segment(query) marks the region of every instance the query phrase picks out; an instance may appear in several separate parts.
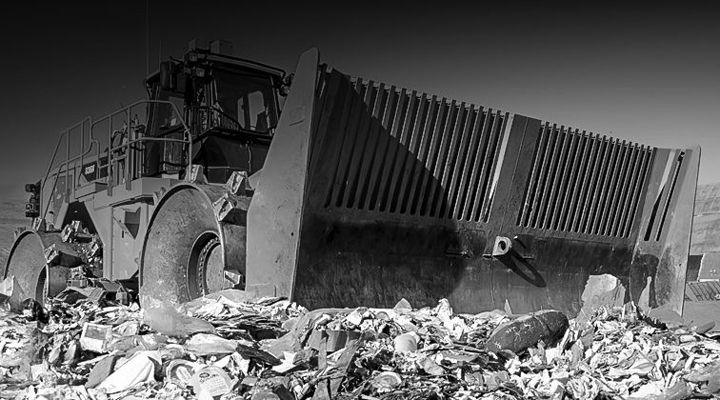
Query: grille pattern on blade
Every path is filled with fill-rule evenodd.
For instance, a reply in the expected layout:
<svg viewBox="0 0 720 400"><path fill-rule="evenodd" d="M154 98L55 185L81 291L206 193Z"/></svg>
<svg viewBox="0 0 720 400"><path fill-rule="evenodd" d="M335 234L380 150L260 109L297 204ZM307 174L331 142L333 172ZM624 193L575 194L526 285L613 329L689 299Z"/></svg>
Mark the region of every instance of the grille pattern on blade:
<svg viewBox="0 0 720 400"><path fill-rule="evenodd" d="M517 224L526 227L617 237L629 237L653 154L653 148L628 142L545 123L541 128L524 197L523 206L518 215Z"/></svg>
<svg viewBox="0 0 720 400"><path fill-rule="evenodd" d="M325 197L325 208L343 208L438 218L477 221L487 221L492 195L491 188L502 146L503 135L509 118L508 114L399 88L357 78L339 86L339 93L345 92L334 113L332 135L342 135L336 145L331 174L332 178ZM333 107L330 101L322 107Z"/></svg>

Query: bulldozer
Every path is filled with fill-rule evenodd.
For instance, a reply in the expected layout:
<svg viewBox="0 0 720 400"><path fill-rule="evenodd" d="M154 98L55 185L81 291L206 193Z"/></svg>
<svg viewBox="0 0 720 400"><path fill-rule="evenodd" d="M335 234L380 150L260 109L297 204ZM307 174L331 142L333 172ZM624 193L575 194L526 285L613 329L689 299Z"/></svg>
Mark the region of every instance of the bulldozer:
<svg viewBox="0 0 720 400"><path fill-rule="evenodd" d="M574 316L582 311L589 285L597 276L610 276L620 289L618 302L633 301L647 311L682 313L689 243L700 155L700 147L660 148L344 74L321 61L317 48L303 52L293 73L228 54L227 43L215 41L208 46L191 45L182 58L165 61L145 79L148 97L96 120L89 117L62 132L44 176L26 189L33 193L26 214L34 218L32 226L16 238L1 277L14 277L28 297L48 298L85 278L138 282L140 295L180 303L227 288L240 289L253 296L282 296L309 307L391 306L403 297L418 308L447 298L456 311L470 313L510 306L514 313L553 308Z"/></svg>

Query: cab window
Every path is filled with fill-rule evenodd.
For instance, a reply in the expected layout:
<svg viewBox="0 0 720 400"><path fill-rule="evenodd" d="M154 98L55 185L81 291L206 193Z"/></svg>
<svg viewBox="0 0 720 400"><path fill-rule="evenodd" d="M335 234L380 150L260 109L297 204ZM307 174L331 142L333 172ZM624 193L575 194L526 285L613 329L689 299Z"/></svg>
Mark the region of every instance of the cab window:
<svg viewBox="0 0 720 400"><path fill-rule="evenodd" d="M219 112L223 117L230 118L240 129L252 131L259 133L268 133L277 125L277 109L275 93L272 80L269 76L260 76L248 73L217 71L215 83L217 96L217 100L213 107L215 111Z"/></svg>

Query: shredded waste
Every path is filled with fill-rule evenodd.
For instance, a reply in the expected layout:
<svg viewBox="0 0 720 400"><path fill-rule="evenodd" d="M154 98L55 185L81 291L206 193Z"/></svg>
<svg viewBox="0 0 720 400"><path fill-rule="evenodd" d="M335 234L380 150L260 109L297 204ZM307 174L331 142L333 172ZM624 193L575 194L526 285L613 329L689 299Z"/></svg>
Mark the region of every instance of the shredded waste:
<svg viewBox="0 0 720 400"><path fill-rule="evenodd" d="M6 301L0 320L0 397L11 399L250 399L254 400L331 399L513 399L534 398L557 399L675 399L720 397L720 343L703 328L665 325L643 318L631 303L623 307L597 309L594 315L568 320L562 313L550 310L523 316L497 310L471 315L455 313L447 300L441 299L436 306L416 309L403 299L392 309L365 308L307 310L299 305L277 297L248 301L239 290L225 290L176 307L159 300L125 305L99 297L61 294L44 307L30 299L23 302L22 314L12 312Z"/></svg>

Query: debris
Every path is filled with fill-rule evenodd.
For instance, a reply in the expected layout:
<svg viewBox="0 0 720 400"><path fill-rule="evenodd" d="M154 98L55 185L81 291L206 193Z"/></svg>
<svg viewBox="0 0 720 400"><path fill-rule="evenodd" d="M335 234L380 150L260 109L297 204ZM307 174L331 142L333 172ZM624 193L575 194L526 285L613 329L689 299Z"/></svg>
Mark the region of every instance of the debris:
<svg viewBox="0 0 720 400"><path fill-rule="evenodd" d="M213 334L199 333L194 335L184 344L185 350L198 356L219 355L231 354L235 351L238 345L237 341L225 339Z"/></svg>
<svg viewBox="0 0 720 400"><path fill-rule="evenodd" d="M338 398L375 399L424 398L468 399L573 398L643 398L676 399L717 396L720 392L720 343L702 334L702 327L653 325L631 306L598 309L580 319L568 320L561 312L546 311L519 316L497 310L471 315L455 313L447 300L441 299L436 307L413 308L403 300L393 308L324 309L309 311L289 301L276 298L254 299L237 290L220 292L175 308L164 302L151 303L143 311L137 304L123 305L110 298L73 298L66 292L47 302L47 325L34 320L39 310L31 301L25 314L6 313L0 319L0 395L18 398L74 398L92 400L127 398L164 398L322 400Z"/></svg>
<svg viewBox="0 0 720 400"><path fill-rule="evenodd" d="M203 368L196 373L193 378L195 393L201 398L212 398L224 395L230 392L233 386L229 377L221 368L210 366Z"/></svg>
<svg viewBox="0 0 720 400"><path fill-rule="evenodd" d="M357 351L361 345L361 341L354 341L344 348L335 366L332 370L335 373L330 377L323 376L324 379L317 385L313 400L333 399L338 393L340 386L347 375L347 372L353 360L357 355Z"/></svg>
<svg viewBox="0 0 720 400"><path fill-rule="evenodd" d="M260 364L271 366L276 366L282 364L282 362L271 354L263 350L250 346L248 346L242 343L238 343L237 349L237 353L244 358L252 360Z"/></svg>
<svg viewBox="0 0 720 400"><path fill-rule="evenodd" d="M641 386L638 390L633 393L628 399L633 400L646 399L651 398L657 400L676 400L685 399L691 397L692 392L686 383L679 381L671 387L666 388L661 382L653 381Z"/></svg>
<svg viewBox="0 0 720 400"><path fill-rule="evenodd" d="M69 267L74 267L83 264L83 260L81 254L77 251L68 243L54 243L45 249L44 254L46 261L49 266L58 265Z"/></svg>
<svg viewBox="0 0 720 400"><path fill-rule="evenodd" d="M617 277L610 274L603 274L601 275L593 275L589 276L584 288L581 298L583 303L583 307L578 316L577 320L584 321L590 317L595 309L604 305L613 305L621 307L624 299L626 290Z"/></svg>
<svg viewBox="0 0 720 400"><path fill-rule="evenodd" d="M418 341L417 334L411 333L404 333L394 338L394 350L397 352L413 352L417 351L417 343Z"/></svg>
<svg viewBox="0 0 720 400"><path fill-rule="evenodd" d="M82 231L82 225L80 220L74 220L63 228L61 232L61 238L63 242L68 242L75 241L79 239L84 240L87 238L91 238L91 236L86 233Z"/></svg>
<svg viewBox="0 0 720 400"><path fill-rule="evenodd" d="M98 324L94 323L85 323L83 327L80 339L80 344L83 350L96 352L97 353L102 353L106 352L106 347L108 343L112 338L112 331L113 327L109 325Z"/></svg>
<svg viewBox="0 0 720 400"><path fill-rule="evenodd" d="M22 302L25 298L25 294L20 286L14 276L9 276L0 283L0 303L6 303L9 305L9 309L15 312L22 312Z"/></svg>
<svg viewBox="0 0 720 400"><path fill-rule="evenodd" d="M46 324L49 320L49 316L43 307L39 302L32 298L28 298L22 302L23 316L29 321L38 321Z"/></svg>
<svg viewBox="0 0 720 400"><path fill-rule="evenodd" d="M273 366L272 370L281 374L286 373L293 369L299 365L299 353L291 353L285 352L282 359L281 364Z"/></svg>
<svg viewBox="0 0 720 400"><path fill-rule="evenodd" d="M564 335L565 331L568 327L568 319L563 313L553 310L542 311L522 316L507 324L499 327L493 332L488 340L487 345L488 350L498 352L501 350L509 350L515 353L520 353L542 341L546 344L552 344Z"/></svg>
<svg viewBox="0 0 720 400"><path fill-rule="evenodd" d="M42 379L51 374L53 374L49 367L49 366L46 362L42 362L44 363L33 365L31 367L31 374L32 380L37 381L44 380Z"/></svg>
<svg viewBox="0 0 720 400"><path fill-rule="evenodd" d="M400 314L404 313L408 313L412 311L412 307L408 301L404 298L403 298L394 306L393 311Z"/></svg>
<svg viewBox="0 0 720 400"><path fill-rule="evenodd" d="M380 373L373 378L371 382L374 387L380 392L384 392L392 390L401 385L403 381L399 374L389 371L385 371Z"/></svg>
<svg viewBox="0 0 720 400"><path fill-rule="evenodd" d="M168 364L166 368L165 374L168 380L179 386L190 386L194 375L201 366L200 364L180 359L171 360Z"/></svg>
<svg viewBox="0 0 720 400"><path fill-rule="evenodd" d="M186 315L180 313L169 303L159 300L149 299L143 302L146 306L144 310L144 322L152 328L160 333L172 336L186 337L198 333L215 333L214 327L208 322Z"/></svg>
<svg viewBox="0 0 720 400"><path fill-rule="evenodd" d="M251 391L252 395L250 400L292 400L296 398L288 388L288 380L282 377L275 377L277 378L262 379L256 383Z"/></svg>
<svg viewBox="0 0 720 400"><path fill-rule="evenodd" d="M83 287L69 286L55 297L57 299L71 305L83 299L88 299L93 302L97 303L105 296L106 292L102 287Z"/></svg>
<svg viewBox="0 0 720 400"><path fill-rule="evenodd" d="M81 347L78 340L71 340L67 345L65 350L63 364L67 366L75 365L80 355Z"/></svg>
<svg viewBox="0 0 720 400"><path fill-rule="evenodd" d="M310 338L308 342L308 346L316 350L320 350L322 340L325 339L325 349L330 353L332 353L343 348L347 345L348 341L359 338L359 332L331 329L333 330L314 330L311 334Z"/></svg>
<svg viewBox="0 0 720 400"><path fill-rule="evenodd" d="M425 357L420 363L423 370L426 373L430 375L439 376L444 374L445 370L441 367L430 357Z"/></svg>
<svg viewBox="0 0 720 400"><path fill-rule="evenodd" d="M124 287L120 286L120 287L116 293L115 301L116 300L119 304L125 305L129 305L129 295L127 291Z"/></svg>
<svg viewBox="0 0 720 400"><path fill-rule="evenodd" d="M113 371L115 367L117 361L119 357L115 355L111 355L103 358L99 361L95 365L91 370L89 374L87 382L85 386L89 388L94 388L105 380Z"/></svg>
<svg viewBox="0 0 720 400"><path fill-rule="evenodd" d="M110 394L120 392L129 389L146 382L154 381L155 371L156 364L160 364L160 357L156 352L150 351L141 351L136 353L126 361L102 382L98 385L98 389L101 389Z"/></svg>

